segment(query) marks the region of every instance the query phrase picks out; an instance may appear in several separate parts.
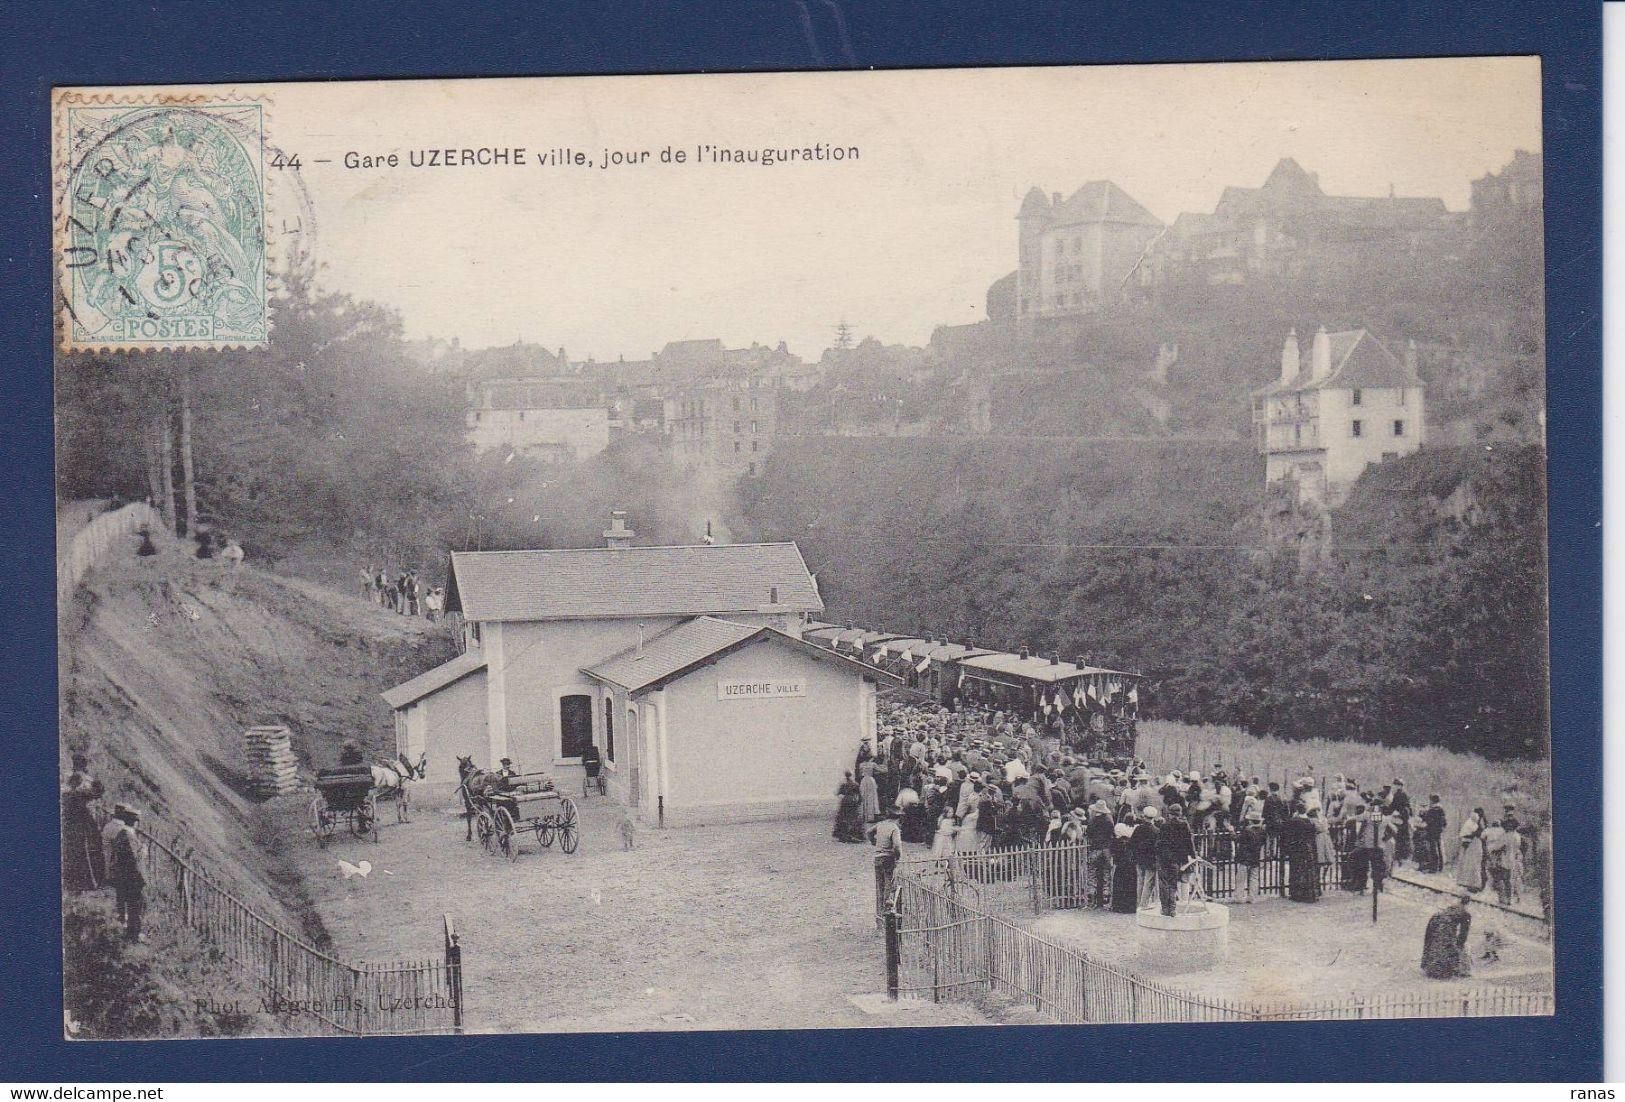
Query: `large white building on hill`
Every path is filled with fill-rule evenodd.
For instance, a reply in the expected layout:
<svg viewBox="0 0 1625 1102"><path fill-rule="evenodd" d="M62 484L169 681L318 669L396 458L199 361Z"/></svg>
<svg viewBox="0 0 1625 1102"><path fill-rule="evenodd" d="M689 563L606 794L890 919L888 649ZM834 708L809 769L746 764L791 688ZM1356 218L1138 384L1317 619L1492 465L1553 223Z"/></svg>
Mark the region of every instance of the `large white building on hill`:
<svg viewBox="0 0 1625 1102"><path fill-rule="evenodd" d="M1266 458L1266 485L1292 485L1299 500L1337 505L1367 466L1414 452L1424 444L1424 385L1412 364L1396 358L1364 329L1329 333L1322 327L1313 337L1307 362L1303 361L1296 332L1288 335L1282 351L1279 379L1253 392L1253 418L1258 451Z"/></svg>

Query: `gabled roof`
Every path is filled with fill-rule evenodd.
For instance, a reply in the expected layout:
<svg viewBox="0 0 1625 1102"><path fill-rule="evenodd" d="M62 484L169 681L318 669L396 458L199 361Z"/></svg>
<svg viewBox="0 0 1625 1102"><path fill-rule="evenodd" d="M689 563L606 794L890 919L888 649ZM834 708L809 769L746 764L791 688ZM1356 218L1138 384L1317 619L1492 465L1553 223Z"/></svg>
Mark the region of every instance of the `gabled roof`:
<svg viewBox="0 0 1625 1102"><path fill-rule="evenodd" d="M473 673L485 669L487 662L484 652L477 648L465 652L442 664L383 692L381 697L394 709L399 709L439 690Z"/></svg>
<svg viewBox="0 0 1625 1102"><path fill-rule="evenodd" d="M1007 653L993 653L961 659L960 666L1052 683L1089 675L1102 674L1126 678L1138 678L1135 674L1089 666L1080 666L1064 661L1057 663L1046 657L1034 656L1025 657Z"/></svg>
<svg viewBox="0 0 1625 1102"><path fill-rule="evenodd" d="M677 616L738 612L817 612L824 608L814 581L795 543L773 543L453 553L446 607L474 621L510 621Z"/></svg>
<svg viewBox="0 0 1625 1102"><path fill-rule="evenodd" d="M762 639L769 639L826 659L838 661L850 669L871 676L896 678L892 675L769 627L735 623L712 617L699 617L672 628L637 646L626 649L581 671L589 676L635 694L668 682L703 664Z"/></svg>
<svg viewBox="0 0 1625 1102"><path fill-rule="evenodd" d="M1057 226L1084 223L1125 223L1160 228L1163 223L1114 183L1106 179L1087 182L1069 197L1053 208L1052 224Z"/></svg>
<svg viewBox="0 0 1625 1102"><path fill-rule="evenodd" d="M1424 382L1365 329L1328 333L1330 370L1324 378L1316 379L1312 377L1313 363L1312 342L1300 362L1300 372L1294 379L1284 383L1279 380L1253 391L1259 396L1282 393L1295 393L1313 390L1367 388L1411 388L1425 386Z"/></svg>

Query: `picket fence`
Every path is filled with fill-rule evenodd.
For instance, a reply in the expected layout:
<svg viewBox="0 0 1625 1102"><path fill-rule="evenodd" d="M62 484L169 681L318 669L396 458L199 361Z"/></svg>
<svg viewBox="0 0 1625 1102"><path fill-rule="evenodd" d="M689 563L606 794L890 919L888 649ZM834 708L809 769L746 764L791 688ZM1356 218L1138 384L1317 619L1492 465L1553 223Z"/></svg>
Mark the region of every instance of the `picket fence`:
<svg viewBox="0 0 1625 1102"><path fill-rule="evenodd" d="M461 940L450 915L443 917L443 948L439 958L381 964L351 964L339 961L259 914L194 862L143 832L147 903L160 908L171 920L196 931L206 945L262 991L264 1008L303 1031L369 1035L463 1032L463 981Z"/></svg>
<svg viewBox="0 0 1625 1102"><path fill-rule="evenodd" d="M57 549L57 593L59 610L67 607L77 586L90 567L113 547L115 541L126 539L145 525L155 532L163 529L162 517L146 502L135 502L96 516ZM132 545L129 550L132 555L136 548Z"/></svg>
<svg viewBox="0 0 1625 1102"><path fill-rule="evenodd" d="M1080 905L1087 867L1084 845L987 852L904 862L889 879L891 894L881 921L888 931L888 987L897 994L943 1001L971 1001L991 994L1030 1004L1038 1014L1062 1024L1371 1019L1545 1015L1555 1012L1554 994L1498 988L1384 995L1313 1003L1258 1004L1214 998L1181 991L1097 959L1081 949L1038 936L1005 916ZM1333 862L1332 874L1334 884L1341 877Z"/></svg>

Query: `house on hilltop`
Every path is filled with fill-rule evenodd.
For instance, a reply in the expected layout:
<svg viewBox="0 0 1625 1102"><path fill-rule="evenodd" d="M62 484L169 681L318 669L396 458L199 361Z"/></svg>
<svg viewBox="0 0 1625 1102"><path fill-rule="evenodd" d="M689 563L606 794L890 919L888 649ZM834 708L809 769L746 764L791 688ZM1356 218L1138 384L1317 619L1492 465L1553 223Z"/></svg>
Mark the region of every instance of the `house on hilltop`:
<svg viewBox="0 0 1625 1102"><path fill-rule="evenodd" d="M1307 364L1301 361L1297 334L1290 332L1283 346L1279 378L1253 392L1253 419L1258 452L1266 458L1266 486L1292 490L1299 502L1314 501L1331 506L1339 502L1368 465L1417 451L1424 443L1424 384L1415 371L1414 362L1401 362L1364 329L1328 333L1323 327L1314 335Z"/></svg>
<svg viewBox="0 0 1625 1102"><path fill-rule="evenodd" d="M1450 214L1438 197L1363 197L1326 195L1317 174L1307 171L1290 157L1278 162L1260 187L1226 186L1212 213L1182 213L1149 248L1136 274L1140 287L1244 285L1260 278L1303 280L1390 262L1397 256L1439 252L1463 216Z"/></svg>
<svg viewBox="0 0 1625 1102"><path fill-rule="evenodd" d="M1162 232L1162 222L1110 180L1096 180L1085 184L1064 200L1059 192L1049 197L1035 186L1026 195L1019 211L1018 266L1015 290L1016 315L1020 318L1043 317L1073 314L1098 307L1119 297L1148 244ZM999 305L990 301L990 312Z"/></svg>

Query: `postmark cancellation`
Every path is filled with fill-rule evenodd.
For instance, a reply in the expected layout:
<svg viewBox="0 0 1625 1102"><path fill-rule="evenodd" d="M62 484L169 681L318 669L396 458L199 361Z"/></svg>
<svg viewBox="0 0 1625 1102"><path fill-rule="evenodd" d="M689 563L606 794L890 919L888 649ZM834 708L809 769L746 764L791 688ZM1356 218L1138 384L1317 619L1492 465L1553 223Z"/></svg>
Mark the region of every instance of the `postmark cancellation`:
<svg viewBox="0 0 1625 1102"><path fill-rule="evenodd" d="M268 343L270 324L265 101L251 97L190 95L176 97L62 90L55 98L56 257L62 347L68 351L259 347Z"/></svg>

